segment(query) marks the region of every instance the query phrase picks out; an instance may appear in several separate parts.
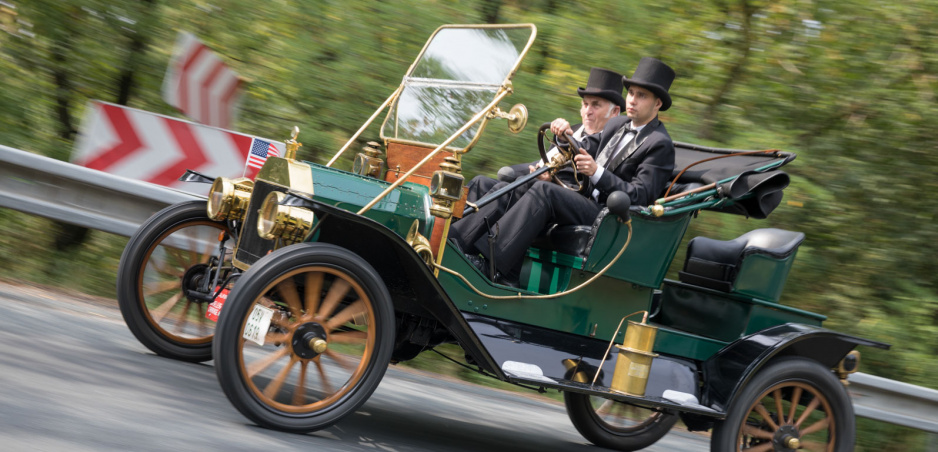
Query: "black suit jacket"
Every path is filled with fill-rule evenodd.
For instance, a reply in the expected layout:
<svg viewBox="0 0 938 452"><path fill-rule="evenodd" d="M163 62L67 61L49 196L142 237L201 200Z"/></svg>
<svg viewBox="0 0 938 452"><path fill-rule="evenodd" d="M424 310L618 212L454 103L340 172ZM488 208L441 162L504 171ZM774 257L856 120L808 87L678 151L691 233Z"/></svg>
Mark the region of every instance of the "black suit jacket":
<svg viewBox="0 0 938 452"><path fill-rule="evenodd" d="M642 129L632 141L609 162L602 176L586 194L592 193L592 189L599 190L599 202L604 203L609 194L615 191L622 191L628 193L633 205L644 206L651 205L663 192L672 174L675 163L675 154L673 142L665 127L656 117ZM619 129L631 125L631 118L623 115L611 119L606 125L598 142L590 142L591 149L586 150L595 158L606 146Z"/></svg>

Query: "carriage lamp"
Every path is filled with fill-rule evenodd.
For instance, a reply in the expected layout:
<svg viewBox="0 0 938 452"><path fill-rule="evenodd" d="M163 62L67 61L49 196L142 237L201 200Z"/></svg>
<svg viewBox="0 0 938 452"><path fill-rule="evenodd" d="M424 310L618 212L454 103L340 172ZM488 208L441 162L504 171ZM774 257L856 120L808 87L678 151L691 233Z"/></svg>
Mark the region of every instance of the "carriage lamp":
<svg viewBox="0 0 938 452"><path fill-rule="evenodd" d="M859 369L860 361L860 352L856 350L852 350L839 362L836 368L836 372L841 380L846 381L847 375L855 372Z"/></svg>
<svg viewBox="0 0 938 452"><path fill-rule="evenodd" d="M371 140L366 146L362 148L362 152L357 154L354 160L352 172L361 175L376 178L380 177L381 172L384 168L384 161L381 156L380 144Z"/></svg>
<svg viewBox="0 0 938 452"><path fill-rule="evenodd" d="M443 219L449 219L452 215L454 205L461 197L464 178L461 174L459 160L453 156L447 156L441 164L441 170L434 171L430 184L430 194L433 200L433 204L430 210L432 214Z"/></svg>
<svg viewBox="0 0 938 452"><path fill-rule="evenodd" d="M285 197L283 193L274 191L267 195L260 208L257 226L258 235L262 238L267 240L282 239L289 244L296 243L303 240L311 229L315 221L315 215L311 210L301 207L279 205Z"/></svg>
<svg viewBox="0 0 938 452"><path fill-rule="evenodd" d="M249 203L254 184L252 180L245 178L230 179L222 177L217 177L213 183L208 195L207 214L209 218L216 221L220 221L228 219L237 220L242 220L246 209Z"/></svg>

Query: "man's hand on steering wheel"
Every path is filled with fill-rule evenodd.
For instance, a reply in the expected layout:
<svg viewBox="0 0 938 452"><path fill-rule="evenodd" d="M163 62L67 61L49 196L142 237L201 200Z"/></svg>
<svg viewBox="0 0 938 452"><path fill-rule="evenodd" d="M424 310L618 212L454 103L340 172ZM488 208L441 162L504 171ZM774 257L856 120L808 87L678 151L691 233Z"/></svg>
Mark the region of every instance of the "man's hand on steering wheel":
<svg viewBox="0 0 938 452"><path fill-rule="evenodd" d="M572 131L571 126L569 122L562 118L558 118L551 122L550 130L555 136L566 135L572 135Z"/></svg>
<svg viewBox="0 0 938 452"><path fill-rule="evenodd" d="M588 177L592 177L597 170L597 165L592 156L587 153L585 149L580 148L574 158L574 163L578 172Z"/></svg>

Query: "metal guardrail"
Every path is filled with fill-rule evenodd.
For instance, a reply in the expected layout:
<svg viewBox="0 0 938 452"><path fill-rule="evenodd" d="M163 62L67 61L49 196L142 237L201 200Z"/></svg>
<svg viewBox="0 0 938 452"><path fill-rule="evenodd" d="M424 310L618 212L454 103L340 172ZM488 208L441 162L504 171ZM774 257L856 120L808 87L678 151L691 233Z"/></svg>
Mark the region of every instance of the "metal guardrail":
<svg viewBox="0 0 938 452"><path fill-rule="evenodd" d="M164 207L183 201L204 198L192 194L118 176L0 145L0 207L5 207L52 219L125 236L131 236L147 218Z"/></svg>
<svg viewBox="0 0 938 452"><path fill-rule="evenodd" d="M204 197L143 182L128 179L0 145L0 206L73 224L126 236L132 235L141 224L154 213L171 204ZM857 416L913 428L938 434L938 391L861 373L850 374L848 388Z"/></svg>
<svg viewBox="0 0 938 452"><path fill-rule="evenodd" d="M863 373L856 373L849 376L848 380L850 384L847 389L853 401L855 413L858 416L904 426L933 433L938 433L938 391Z"/></svg>

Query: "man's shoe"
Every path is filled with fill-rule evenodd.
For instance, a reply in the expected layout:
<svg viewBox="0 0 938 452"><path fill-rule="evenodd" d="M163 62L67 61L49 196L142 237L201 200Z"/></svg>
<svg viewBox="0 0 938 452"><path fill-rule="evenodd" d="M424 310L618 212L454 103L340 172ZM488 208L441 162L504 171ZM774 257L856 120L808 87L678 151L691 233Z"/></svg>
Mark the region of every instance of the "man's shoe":
<svg viewBox="0 0 938 452"><path fill-rule="evenodd" d="M481 255L465 255L466 259L485 276L488 277L490 269L490 265L487 259ZM496 270L494 279L492 281L497 284L518 288L520 285L518 279L507 276Z"/></svg>

